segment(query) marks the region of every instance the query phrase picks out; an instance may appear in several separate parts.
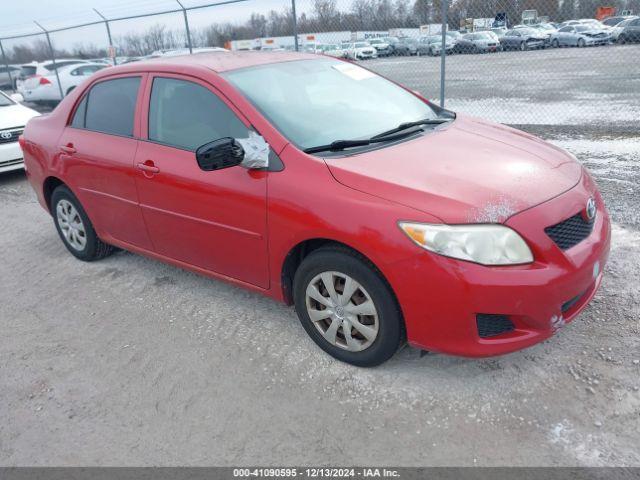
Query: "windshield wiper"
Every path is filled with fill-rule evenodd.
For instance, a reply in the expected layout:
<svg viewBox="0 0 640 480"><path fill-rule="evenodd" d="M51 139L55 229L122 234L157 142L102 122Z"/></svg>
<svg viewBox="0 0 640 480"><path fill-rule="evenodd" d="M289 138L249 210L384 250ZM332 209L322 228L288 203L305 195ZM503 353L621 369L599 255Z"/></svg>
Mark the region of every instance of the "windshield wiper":
<svg viewBox="0 0 640 480"><path fill-rule="evenodd" d="M408 132L405 131L401 132L392 132L396 134L387 134L383 136L378 135L369 139L353 140L338 140L326 145L311 147L304 150L305 153L316 153L326 151L330 151L334 152L343 150L354 147L365 146L373 144L394 141L403 138L418 132Z"/></svg>
<svg viewBox="0 0 640 480"><path fill-rule="evenodd" d="M371 145L371 144L387 142L397 140L418 132L408 132L409 129L424 125L438 125L451 121L447 119L424 119L416 121L404 123L393 129L374 136L368 139L354 140L336 140L330 144L308 148L303 151L306 153L316 153L326 151L341 151L348 148Z"/></svg>
<svg viewBox="0 0 640 480"><path fill-rule="evenodd" d="M428 125L438 125L449 122L449 119L424 119L416 121L403 123L399 125L395 128L384 132L371 138L375 139L385 137L392 134L404 131L417 126Z"/></svg>

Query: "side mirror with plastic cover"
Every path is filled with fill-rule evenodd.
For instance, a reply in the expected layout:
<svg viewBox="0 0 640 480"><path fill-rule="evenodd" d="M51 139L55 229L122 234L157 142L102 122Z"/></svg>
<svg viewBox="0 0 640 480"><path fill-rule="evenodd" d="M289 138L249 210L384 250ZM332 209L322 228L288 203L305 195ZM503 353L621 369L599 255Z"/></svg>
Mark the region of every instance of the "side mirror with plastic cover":
<svg viewBox="0 0 640 480"><path fill-rule="evenodd" d="M240 165L245 158L245 152L242 146L233 137L226 137L204 144L197 149L195 154L197 162L200 168L205 171L213 171Z"/></svg>

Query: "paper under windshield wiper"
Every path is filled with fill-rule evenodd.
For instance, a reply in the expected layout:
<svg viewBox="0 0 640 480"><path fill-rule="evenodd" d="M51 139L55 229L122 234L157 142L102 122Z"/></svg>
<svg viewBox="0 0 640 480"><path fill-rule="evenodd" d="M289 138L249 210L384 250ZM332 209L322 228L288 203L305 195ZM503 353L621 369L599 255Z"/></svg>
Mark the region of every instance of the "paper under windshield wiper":
<svg viewBox="0 0 640 480"><path fill-rule="evenodd" d="M374 136L368 139L354 140L336 140L330 144L308 148L303 151L306 153L316 153L326 151L341 151L353 147L363 146L397 140L416 132L406 132L411 128L423 125L438 125L450 121L443 119L424 119L417 121L404 123L393 129Z"/></svg>

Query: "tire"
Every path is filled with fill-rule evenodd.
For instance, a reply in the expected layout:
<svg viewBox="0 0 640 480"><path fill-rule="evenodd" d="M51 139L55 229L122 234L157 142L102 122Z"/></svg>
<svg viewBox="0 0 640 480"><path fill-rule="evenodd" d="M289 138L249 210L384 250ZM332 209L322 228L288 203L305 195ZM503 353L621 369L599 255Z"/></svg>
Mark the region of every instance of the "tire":
<svg viewBox="0 0 640 480"><path fill-rule="evenodd" d="M626 36L624 35L620 35L618 38L617 43L620 44L624 45L627 41Z"/></svg>
<svg viewBox="0 0 640 480"><path fill-rule="evenodd" d="M554 39L551 44L553 48L559 48L560 46L559 41L558 39Z"/></svg>
<svg viewBox="0 0 640 480"><path fill-rule="evenodd" d="M324 247L313 252L305 258L295 273L293 290L296 312L303 327L315 343L324 351L338 360L361 367L371 367L379 365L393 356L405 342L405 330L401 312L392 290L378 271L367 259L348 249L341 247ZM340 298L346 285L347 277L358 285L353 294L344 303ZM332 284L336 295L331 295L338 301L334 302L328 292L326 280ZM374 311L374 315L355 313L359 311ZM322 303L314 300L322 295ZM315 313L316 322L309 317ZM325 336L331 337L333 332L333 341L328 340ZM323 315L329 309L332 313ZM339 325L332 331L332 325ZM313 298L308 294L309 290L313 294ZM356 322L362 330L355 327ZM345 321L349 329L345 330Z"/></svg>
<svg viewBox="0 0 640 480"><path fill-rule="evenodd" d="M69 252L80 260L89 262L98 260L108 256L114 251L114 247L105 243L98 238L93 226L81 204L74 194L66 186L62 185L54 190L51 199L50 210L52 214L57 231L63 243ZM73 233L65 233L71 231Z"/></svg>
<svg viewBox="0 0 640 480"><path fill-rule="evenodd" d="M526 42L524 41L520 43L520 50L522 51L526 51L528 48L528 46Z"/></svg>
<svg viewBox="0 0 640 480"><path fill-rule="evenodd" d="M580 38L577 43L577 46L580 48L584 48L586 45L586 43L584 39Z"/></svg>

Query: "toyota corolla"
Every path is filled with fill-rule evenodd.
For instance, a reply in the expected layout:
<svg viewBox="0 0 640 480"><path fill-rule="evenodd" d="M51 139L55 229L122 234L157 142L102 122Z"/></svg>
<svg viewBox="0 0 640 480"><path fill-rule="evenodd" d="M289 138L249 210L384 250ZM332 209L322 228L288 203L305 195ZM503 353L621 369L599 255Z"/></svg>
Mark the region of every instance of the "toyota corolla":
<svg viewBox="0 0 640 480"><path fill-rule="evenodd" d="M50 213L62 241L70 253L84 262L102 259L118 247L249 288L294 306L303 327L318 346L339 360L362 366L374 366L388 359L406 342L421 349L471 357L497 355L525 348L548 338L585 308L600 285L610 243L610 222L603 201L589 173L567 152L523 132L441 109L416 93L356 65L336 59L296 53L237 52L203 54L134 63L102 70L71 92L51 114L30 120L21 139L28 176L42 206Z"/></svg>

